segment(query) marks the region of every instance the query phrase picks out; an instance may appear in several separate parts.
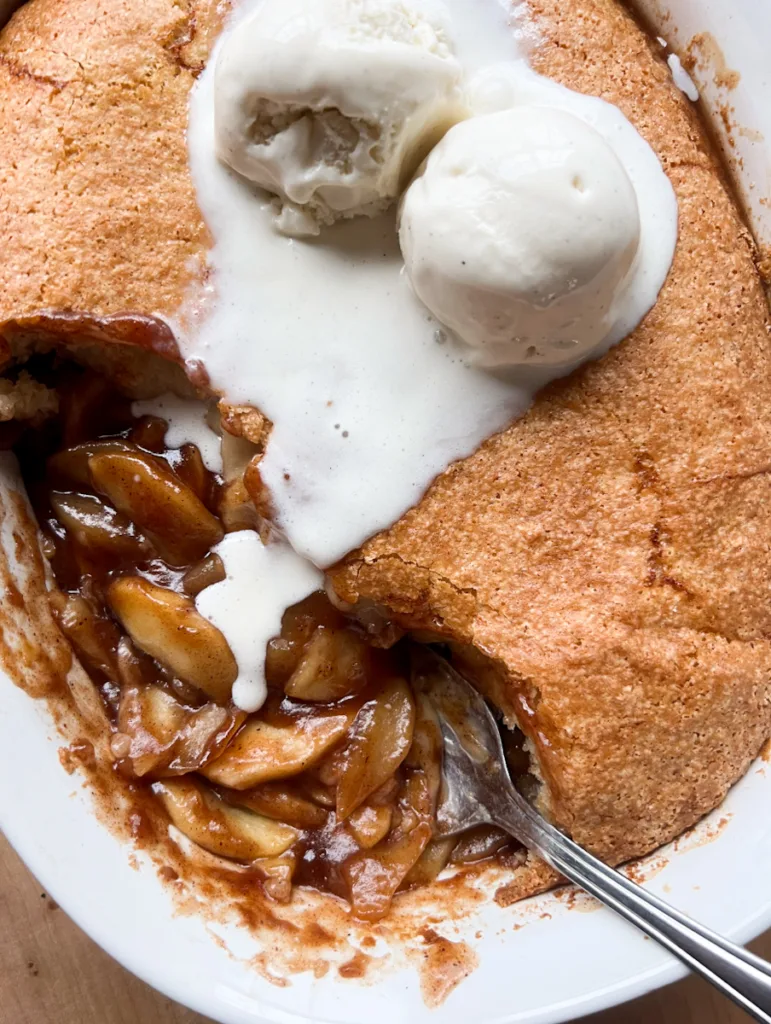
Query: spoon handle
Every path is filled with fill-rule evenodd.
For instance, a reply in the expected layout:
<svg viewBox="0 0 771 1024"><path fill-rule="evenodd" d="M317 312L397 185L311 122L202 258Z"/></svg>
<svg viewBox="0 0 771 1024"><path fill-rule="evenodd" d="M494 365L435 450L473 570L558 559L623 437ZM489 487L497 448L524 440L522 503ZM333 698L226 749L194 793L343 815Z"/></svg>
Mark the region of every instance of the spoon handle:
<svg viewBox="0 0 771 1024"><path fill-rule="evenodd" d="M619 872L609 867L557 830L534 812L527 814L528 836L523 828L521 808L517 808L508 824L503 820L497 822L509 832L515 828L521 838L531 841L534 848L557 870L669 950L693 971L701 975L757 1021L771 1024L771 965L694 921Z"/></svg>

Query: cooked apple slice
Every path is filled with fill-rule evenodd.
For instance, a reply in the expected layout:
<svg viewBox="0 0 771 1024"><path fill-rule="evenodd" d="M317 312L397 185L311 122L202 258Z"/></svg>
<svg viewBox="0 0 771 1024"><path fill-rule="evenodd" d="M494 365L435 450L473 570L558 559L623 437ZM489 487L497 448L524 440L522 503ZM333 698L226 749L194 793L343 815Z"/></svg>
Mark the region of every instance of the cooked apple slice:
<svg viewBox="0 0 771 1024"><path fill-rule="evenodd" d="M377 845L388 833L390 829L393 815L393 808L386 805L374 806L363 804L350 814L346 823L361 849L369 849Z"/></svg>
<svg viewBox="0 0 771 1024"><path fill-rule="evenodd" d="M416 706L415 723L412 744L404 762L407 766L421 771L425 777L431 804L431 814L435 808L441 783L441 775L443 752L443 744L440 726L433 705L424 693L415 693Z"/></svg>
<svg viewBox="0 0 771 1024"><path fill-rule="evenodd" d="M232 792L226 799L230 802L269 817L303 829L323 828L329 815L326 810L295 792L288 784L279 782L268 782L248 790Z"/></svg>
<svg viewBox="0 0 771 1024"><path fill-rule="evenodd" d="M140 689L160 685L167 673L157 662L148 655L138 649L127 636L122 636L117 647L117 677L121 690ZM187 687L197 696L197 691L193 688Z"/></svg>
<svg viewBox="0 0 771 1024"><path fill-rule="evenodd" d="M297 664L301 655L302 647L292 640L282 636L278 636L271 639L268 643L266 651L265 672L266 679L269 686L275 688L283 686Z"/></svg>
<svg viewBox="0 0 771 1024"><path fill-rule="evenodd" d="M218 784L239 790L244 790L265 782L298 774L314 764L343 738L351 723L354 712L341 710L340 713L297 718L280 724L274 724L256 718L248 721L221 756L204 770L206 777Z"/></svg>
<svg viewBox="0 0 771 1024"><path fill-rule="evenodd" d="M116 748L120 758L129 758L133 772L138 778L151 774L157 777L187 773L199 769L220 754L246 716L242 713L211 702L196 709L185 707L172 695L157 685L128 685L122 688L117 726L119 741ZM128 746L120 738L128 739Z"/></svg>
<svg viewBox="0 0 771 1024"><path fill-rule="evenodd" d="M448 863L457 840L455 837L433 839L428 843L421 854L419 859L404 878L401 888L417 887L426 885L435 880Z"/></svg>
<svg viewBox="0 0 771 1024"><path fill-rule="evenodd" d="M107 598L114 612L136 645L185 682L199 689L219 703L227 703L239 670L235 659L222 633L198 612L192 600L165 588L159 587L139 577L122 577L108 587Z"/></svg>
<svg viewBox="0 0 771 1024"><path fill-rule="evenodd" d="M259 859L252 864L252 868L261 876L264 892L278 903L288 903L291 897L293 877L296 869L297 861L294 851L290 850L278 857Z"/></svg>
<svg viewBox="0 0 771 1024"><path fill-rule="evenodd" d="M309 770L308 775L313 777L319 784L335 791L345 763L345 746L341 745L336 747Z"/></svg>
<svg viewBox="0 0 771 1024"><path fill-rule="evenodd" d="M348 885L352 910L355 916L367 921L377 921L386 914L397 891L410 871L418 861L431 838L431 827L427 822L421 822L411 831L396 840L390 839L371 850L364 851L351 857L343 866L343 874Z"/></svg>
<svg viewBox="0 0 771 1024"><path fill-rule="evenodd" d="M422 768L407 768L407 776L399 793L393 828L386 839L370 850L365 850L349 859L344 866L344 874L348 884L353 911L358 916L368 920L377 920L385 914L393 897L418 862L432 838L435 798L430 781Z"/></svg>
<svg viewBox="0 0 771 1024"><path fill-rule="evenodd" d="M177 450L170 452L169 456L174 474L193 491L196 496L205 504L209 503L212 496L212 489L213 477L206 468L202 456L198 447L191 443L185 443Z"/></svg>
<svg viewBox="0 0 771 1024"><path fill-rule="evenodd" d="M121 453L138 451L137 447L129 442L117 439L81 443L55 453L48 460L46 466L47 472L52 480L77 484L87 489L91 489L91 477L89 469L89 459L94 455L100 453Z"/></svg>
<svg viewBox="0 0 771 1024"><path fill-rule="evenodd" d="M424 772L420 770L410 770L403 784L397 800L395 822L393 830L393 838L398 838L415 828L418 824L425 823L429 824L433 832L435 804L435 796L430 781Z"/></svg>
<svg viewBox="0 0 771 1024"><path fill-rule="evenodd" d="M393 805L400 788L399 781L396 776L392 776L368 797L367 803L373 806Z"/></svg>
<svg viewBox="0 0 771 1024"><path fill-rule="evenodd" d="M335 809L335 788L327 786L322 783L311 774L310 774L297 781L297 784L300 788L303 794L316 805L327 810Z"/></svg>
<svg viewBox="0 0 771 1024"><path fill-rule="evenodd" d="M155 783L152 789L160 798L175 827L195 843L214 854L247 863L260 858L281 856L295 841L298 833L288 826L251 812L230 806L192 779L188 777Z"/></svg>
<svg viewBox="0 0 771 1024"><path fill-rule="evenodd" d="M186 594L194 598L207 587L223 581L226 577L225 567L220 556L214 553L210 553L203 559L194 565L184 574L182 582Z"/></svg>
<svg viewBox="0 0 771 1024"><path fill-rule="evenodd" d="M174 755L167 767L167 772L183 774L193 770L199 770L220 755L245 720L246 714L232 707L224 707L215 703L208 703L202 707L188 710L186 720L174 748Z"/></svg>
<svg viewBox="0 0 771 1024"><path fill-rule="evenodd" d="M132 686L122 688L117 726L119 737L126 737L130 743L124 752L124 744L113 743L113 751L122 750L122 756L130 759L132 772L138 777L142 777L164 765L170 758L172 749L185 718L185 709L169 694L157 686Z"/></svg>
<svg viewBox="0 0 771 1024"><path fill-rule="evenodd" d="M387 681L376 697L364 704L356 718L337 789L337 814L340 819L345 819L393 774L405 758L412 744L415 716L415 707L409 686L402 678L394 678Z"/></svg>
<svg viewBox="0 0 771 1024"><path fill-rule="evenodd" d="M139 447L158 453L164 452L165 447L165 440L168 429L167 421L160 417L152 415L144 415L134 423L129 433L129 440Z"/></svg>
<svg viewBox="0 0 771 1024"><path fill-rule="evenodd" d="M178 478L161 459L137 449L133 451L103 451L92 455L87 459L93 486L147 535L162 558L174 565L184 565L202 558L224 535L222 526L191 489Z"/></svg>
<svg viewBox="0 0 771 1024"><path fill-rule="evenodd" d="M93 495L52 491L50 497L51 504L57 519L77 542L96 551L111 553L117 556L130 556L138 560L147 557L149 546L130 520L104 503Z"/></svg>
<svg viewBox="0 0 771 1024"><path fill-rule="evenodd" d="M97 613L91 602L79 594L65 594L60 591L53 591L50 596L52 608L58 623L62 631L72 643L79 656L86 665L101 672L109 678L115 679L117 674L116 653L121 635L112 620Z"/></svg>
<svg viewBox="0 0 771 1024"><path fill-rule="evenodd" d="M307 598L286 610L282 619L281 635L269 641L266 656L266 676L270 686L283 687L299 663L307 644L319 626L331 629L341 628L345 623L343 616L331 604L323 591L316 591Z"/></svg>
<svg viewBox="0 0 771 1024"><path fill-rule="evenodd" d="M368 681L368 646L365 640L349 629L329 629L319 626L307 645L298 664L285 686L285 693L294 699L313 702L333 702L360 691Z"/></svg>

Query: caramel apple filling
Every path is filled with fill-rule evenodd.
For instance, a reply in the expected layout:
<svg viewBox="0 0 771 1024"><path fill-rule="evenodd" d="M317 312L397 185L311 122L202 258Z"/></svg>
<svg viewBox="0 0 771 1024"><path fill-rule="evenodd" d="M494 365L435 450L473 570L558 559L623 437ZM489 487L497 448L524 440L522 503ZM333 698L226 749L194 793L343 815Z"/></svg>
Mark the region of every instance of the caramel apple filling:
<svg viewBox="0 0 771 1024"><path fill-rule="evenodd" d="M495 856L517 861L522 849L497 829L474 829L455 839L437 837L435 815L441 780L441 739L430 703L410 686L410 641L392 629L369 633L317 591L284 612L281 633L269 642L264 665L269 698L258 712L246 714L231 701L238 664L222 632L196 609L195 597L224 578L224 566L212 548L229 532L259 525L244 487L235 489L206 467L198 447L188 443L176 449L166 444L167 422L155 416L132 416L130 403L88 373L78 373L60 393L59 416L21 438L16 447L56 584L50 597L59 623L101 693L113 727L110 747L119 772L152 788L176 829L211 854L245 865L270 898L289 900L293 885L310 885L348 900L357 916L371 920L384 915L397 891L431 882L449 864L464 865Z"/></svg>

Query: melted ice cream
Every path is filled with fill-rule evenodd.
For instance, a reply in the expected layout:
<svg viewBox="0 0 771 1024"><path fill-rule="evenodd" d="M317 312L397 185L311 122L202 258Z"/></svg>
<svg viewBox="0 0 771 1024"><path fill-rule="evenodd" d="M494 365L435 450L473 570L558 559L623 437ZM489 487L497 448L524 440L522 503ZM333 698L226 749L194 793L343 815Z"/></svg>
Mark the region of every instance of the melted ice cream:
<svg viewBox="0 0 771 1024"><path fill-rule="evenodd" d="M323 568L332 564L415 505L435 477L526 410L541 387L578 366L580 359L568 364L493 372L470 364L466 349L448 335L414 294L403 271L394 213L338 223L313 240L288 239L274 231L274 201L217 160L215 137L215 67L222 40L192 93L188 136L190 163L199 205L214 238L206 313L183 309L176 332L186 359L202 361L216 390L233 403L257 406L274 423L260 471L272 497L277 524L297 554ZM519 57L513 24L496 0L448 2L457 58L471 83L465 99L478 114L527 103L566 111L592 127L612 150L634 188L640 219L640 237L623 303L593 357L630 332L653 305L669 269L677 239L677 209L673 190L652 150L615 106L567 90L532 73ZM243 533L223 540L224 554L243 546L248 572L230 557L232 580L201 592L198 608L224 630L241 667L235 698L245 707L257 707L266 639L278 632L282 609L316 586L297 568L303 586L285 588L281 577L296 579L295 569ZM225 31L225 41L260 5L248 0L237 11ZM248 606L249 637L229 620L241 621Z"/></svg>

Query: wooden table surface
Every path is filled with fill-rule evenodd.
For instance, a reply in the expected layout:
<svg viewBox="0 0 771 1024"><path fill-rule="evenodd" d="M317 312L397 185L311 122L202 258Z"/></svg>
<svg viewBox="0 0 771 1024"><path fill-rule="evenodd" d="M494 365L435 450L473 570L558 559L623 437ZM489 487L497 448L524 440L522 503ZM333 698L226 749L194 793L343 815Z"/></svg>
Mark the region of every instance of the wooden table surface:
<svg viewBox="0 0 771 1024"><path fill-rule="evenodd" d="M207 1024L206 1019L162 997L124 970L80 931L42 890L0 834L0 1024ZM589 1024L744 1024L749 1019L696 979L690 978L619 1008L584 1019ZM751 945L755 951L771 960L771 931Z"/></svg>

